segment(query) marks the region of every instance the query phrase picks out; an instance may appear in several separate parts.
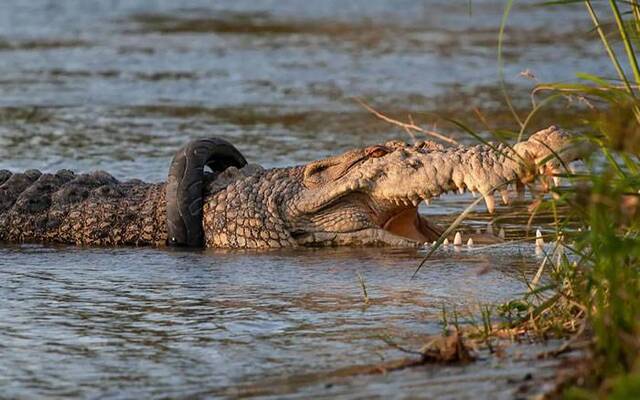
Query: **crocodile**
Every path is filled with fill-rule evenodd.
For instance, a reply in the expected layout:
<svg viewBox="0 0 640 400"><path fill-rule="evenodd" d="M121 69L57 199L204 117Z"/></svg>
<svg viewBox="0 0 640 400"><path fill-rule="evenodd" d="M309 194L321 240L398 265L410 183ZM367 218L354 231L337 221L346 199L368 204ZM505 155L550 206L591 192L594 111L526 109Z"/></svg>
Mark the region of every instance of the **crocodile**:
<svg viewBox="0 0 640 400"><path fill-rule="evenodd" d="M65 169L51 174L33 170L18 173L0 170L0 242L40 242L108 246L129 245L144 246L181 245L218 248L277 248L307 246L418 246L437 239L444 229L418 212L418 206L448 192L463 193L469 190L484 197L488 211L493 212L496 206L494 194L500 194L504 203L508 205L514 192L519 194L532 182L550 183L566 164L583 156L584 149L575 143L573 135L555 126L551 126L512 146L488 143L471 146L445 146L429 141L412 144L394 141L351 150L339 155L292 167L267 169L248 163L230 143L220 139L197 140L180 149L173 160L167 183L146 183L139 180L120 181L104 171L80 174Z"/></svg>

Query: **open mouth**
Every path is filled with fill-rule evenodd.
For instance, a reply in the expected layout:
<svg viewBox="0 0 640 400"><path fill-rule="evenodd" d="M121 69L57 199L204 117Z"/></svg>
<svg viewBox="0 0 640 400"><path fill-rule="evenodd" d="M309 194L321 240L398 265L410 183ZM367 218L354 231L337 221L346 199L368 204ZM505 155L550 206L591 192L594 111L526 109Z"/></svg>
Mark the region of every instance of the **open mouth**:
<svg viewBox="0 0 640 400"><path fill-rule="evenodd" d="M382 225L382 229L399 236L409 239L421 242L430 242L436 240L442 234L443 229L429 222L422 216L418 212L417 207L412 207L401 211L391 217Z"/></svg>
<svg viewBox="0 0 640 400"><path fill-rule="evenodd" d="M418 209L420 203L430 204L431 198L414 197L410 199L393 201L400 208L384 221L379 227L395 235L420 242L432 242L441 236L445 229L435 223L428 221L426 216L419 214ZM510 184L506 184L499 190L492 190L483 196L487 210L491 214L495 213L496 203L496 194L499 193L503 204L510 205L514 197L520 201L524 201L525 186L522 182L518 181ZM555 175L558 171L547 170L540 176L542 177L533 189L536 192L541 193L548 192L550 187L560 185L560 181ZM467 187L456 187L452 184L453 188L444 193L465 194ZM475 198L479 194L476 188L471 190Z"/></svg>

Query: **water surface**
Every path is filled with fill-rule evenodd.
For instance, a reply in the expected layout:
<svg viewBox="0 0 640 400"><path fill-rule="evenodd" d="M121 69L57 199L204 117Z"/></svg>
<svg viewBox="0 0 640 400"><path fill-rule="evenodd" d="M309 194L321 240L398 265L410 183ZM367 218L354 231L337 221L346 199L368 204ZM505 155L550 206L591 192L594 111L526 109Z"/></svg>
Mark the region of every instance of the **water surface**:
<svg viewBox="0 0 640 400"><path fill-rule="evenodd" d="M405 356L380 339L387 334L405 345L420 345L423 337L441 331L441 308L475 311L477 305L504 300L523 290L520 276L534 274L531 255L518 255L518 248L478 252L439 252L415 279L410 278L421 255L413 251L396 251L379 249L246 252L185 252L149 249L87 249L25 245L0 247L1 298L0 317L0 381L4 395L108 397L183 396L198 394L220 395L256 391L300 394L306 396L319 390L312 385L331 383L340 377L337 368L380 362ZM416 375L407 383L403 372L397 372L377 383L381 394L402 390L408 394L421 392L434 383L427 379L420 384ZM505 360L490 374L503 377L484 390L498 390L506 378L521 379L536 369L527 363ZM489 357L484 362L457 371L435 367L425 373L441 378L454 374L452 381L483 380ZM364 388L360 377L337 382L352 388L339 390L345 395ZM370 301L366 305L356 276L359 272L365 279ZM325 373L312 380L304 375Z"/></svg>
<svg viewBox="0 0 640 400"><path fill-rule="evenodd" d="M431 112L473 118L475 107L495 121L507 119L497 85L496 44L502 1L427 1L233 1L137 1L23 0L2 3L0 15L0 167L18 171L26 168L87 170L104 169L123 179L164 180L171 155L187 139L216 135L234 142L250 161L270 167L306 162L354 147L406 136L402 131L376 120L353 101L355 95L402 118L412 117L428 126L442 123ZM35 245L0 245L0 387L7 398L72 397L106 398L264 396L316 397L325 396L513 398L526 378L552 379L552 361L534 360L537 347L526 347L503 359L482 354L480 362L466 366L431 366L373 376L353 376L339 372L352 366L370 364L405 356L380 340L387 334L410 347L419 348L425 336L440 332L441 309L475 310L478 305L503 301L526 289L521 278L534 276L537 261L530 246L436 253L414 280L409 279L425 252L372 249L332 249L253 252L185 252L160 249L55 247ZM505 45L505 78L514 91L525 96L534 83L519 75L528 68L540 80L572 80L572 71L601 72L607 69L597 61L598 47L587 43L590 26L581 9L539 9L524 3L514 10ZM472 200L468 197L446 197L421 211L449 218ZM498 222L512 231L522 230L525 219L514 220L509 216ZM365 306L357 274L365 278L371 302ZM481 207L471 223L488 219ZM443 129L467 141L450 128Z"/></svg>

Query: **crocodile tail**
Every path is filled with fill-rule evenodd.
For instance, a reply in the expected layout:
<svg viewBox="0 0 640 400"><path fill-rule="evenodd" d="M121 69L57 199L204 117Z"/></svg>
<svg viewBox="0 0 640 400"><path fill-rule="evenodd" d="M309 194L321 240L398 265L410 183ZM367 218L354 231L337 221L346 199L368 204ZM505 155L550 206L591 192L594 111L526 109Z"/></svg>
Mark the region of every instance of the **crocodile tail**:
<svg viewBox="0 0 640 400"><path fill-rule="evenodd" d="M225 140L217 138L193 140L178 150L171 163L166 187L167 242L171 246L203 247L204 243L204 233L202 224L203 190L204 168L208 167L215 173L219 173L232 166L240 168L247 164L246 160L234 146Z"/></svg>

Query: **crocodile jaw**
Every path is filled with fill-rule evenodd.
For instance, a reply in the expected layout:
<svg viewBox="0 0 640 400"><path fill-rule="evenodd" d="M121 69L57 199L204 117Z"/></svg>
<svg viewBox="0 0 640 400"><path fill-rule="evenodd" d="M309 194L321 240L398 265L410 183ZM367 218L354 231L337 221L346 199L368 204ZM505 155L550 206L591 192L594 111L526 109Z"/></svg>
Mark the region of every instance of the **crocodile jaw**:
<svg viewBox="0 0 640 400"><path fill-rule="evenodd" d="M412 243L431 242L439 237L443 229L430 222L416 211L422 202L428 203L445 193L463 194L467 191L482 195L488 211L492 214L496 207L496 193L505 205L510 204L513 197L523 198L525 185L539 178L545 191L557 180L552 176L561 171L559 161L545 159L552 151L558 153L566 164L582 156L583 151L575 147L566 152L572 136L554 126L532 135L529 140L516 144L514 148L502 144L444 148L431 145L409 145L393 143L366 149L359 153L347 153L320 163L312 170L305 171L305 176L316 174L312 187L303 190L296 200L296 209L311 219L310 227L316 238L327 237L318 233L342 237L341 243L360 232L375 230L380 237L400 238ZM364 154L378 153L382 147L382 155L367 158ZM311 243L305 233L304 244ZM344 219L345 214L351 215L351 219ZM313 219L318 213L322 217Z"/></svg>

